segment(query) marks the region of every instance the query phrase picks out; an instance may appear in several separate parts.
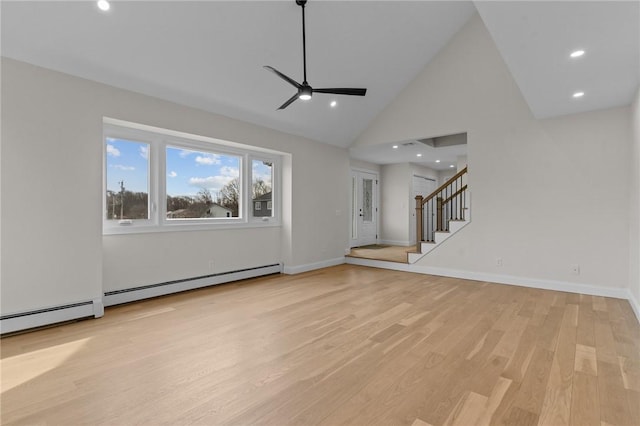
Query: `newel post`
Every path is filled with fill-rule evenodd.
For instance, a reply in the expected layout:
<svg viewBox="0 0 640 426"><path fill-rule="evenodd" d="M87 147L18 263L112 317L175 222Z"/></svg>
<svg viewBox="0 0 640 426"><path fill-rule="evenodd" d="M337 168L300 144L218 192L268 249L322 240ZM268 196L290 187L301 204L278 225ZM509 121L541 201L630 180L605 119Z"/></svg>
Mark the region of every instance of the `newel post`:
<svg viewBox="0 0 640 426"><path fill-rule="evenodd" d="M423 239L423 202L422 204L423 196L418 194L415 198L416 202L416 251L421 254L421 243Z"/></svg>

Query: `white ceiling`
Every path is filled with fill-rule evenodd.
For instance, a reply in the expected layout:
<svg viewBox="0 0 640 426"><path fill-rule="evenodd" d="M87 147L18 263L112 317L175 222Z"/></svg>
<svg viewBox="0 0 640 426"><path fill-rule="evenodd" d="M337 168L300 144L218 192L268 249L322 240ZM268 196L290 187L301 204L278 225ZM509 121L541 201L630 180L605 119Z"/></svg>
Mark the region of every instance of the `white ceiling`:
<svg viewBox="0 0 640 426"><path fill-rule="evenodd" d="M442 171L456 168L458 157L467 155L466 135L465 137L465 144L439 147L434 147L426 145L416 140L412 140L361 147L353 147L349 149L350 155L353 158L377 164L386 164L413 163L428 167L432 169Z"/></svg>
<svg viewBox="0 0 640 426"><path fill-rule="evenodd" d="M297 101L284 111L275 110L295 93L295 89L262 67L269 64L298 81L302 80L302 49L301 8L292 1L113 2L109 13L101 13L94 2L2 2L2 55L131 90L185 104L327 143L346 147L418 73L475 12L472 2L397 2L311 1L306 5L307 75L312 87L363 87L369 89L365 97L335 96L316 94L310 102ZM328 103L337 99L338 107L331 109Z"/></svg>
<svg viewBox="0 0 640 426"><path fill-rule="evenodd" d="M534 115L539 119L630 104L640 81L640 1L524 1L504 2L483 1L474 3ZM569 57L571 52L579 49L586 51L582 57L575 59ZM586 93L582 98L574 99L571 94L580 91Z"/></svg>
<svg viewBox="0 0 640 426"><path fill-rule="evenodd" d="M94 2L1 2L1 55L67 73L247 121L346 148L404 88L478 9L480 14L536 117L544 117L629 104L638 85L639 17L638 2L474 2L398 1L309 1L306 8L308 81L314 87L367 87L366 97L315 95L310 102L297 101L284 111L275 110L294 93L293 88L261 67L268 64L300 81L302 74L301 23L300 8L292 1L161 1L113 2L110 12L101 13ZM567 56L573 48L583 48L588 52L578 61L569 61ZM577 101L569 97L574 90L584 90L585 96ZM335 109L328 106L332 99L339 101Z"/></svg>

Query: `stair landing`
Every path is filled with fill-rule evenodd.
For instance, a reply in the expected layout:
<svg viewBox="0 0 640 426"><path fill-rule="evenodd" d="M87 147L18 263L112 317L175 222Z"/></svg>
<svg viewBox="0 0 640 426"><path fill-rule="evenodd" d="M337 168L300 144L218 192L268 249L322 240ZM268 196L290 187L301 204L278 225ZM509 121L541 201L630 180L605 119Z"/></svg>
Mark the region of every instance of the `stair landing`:
<svg viewBox="0 0 640 426"><path fill-rule="evenodd" d="M377 245L372 245L352 248L350 252L345 257L374 260L408 264L408 252L415 252L415 246L399 246L379 244Z"/></svg>

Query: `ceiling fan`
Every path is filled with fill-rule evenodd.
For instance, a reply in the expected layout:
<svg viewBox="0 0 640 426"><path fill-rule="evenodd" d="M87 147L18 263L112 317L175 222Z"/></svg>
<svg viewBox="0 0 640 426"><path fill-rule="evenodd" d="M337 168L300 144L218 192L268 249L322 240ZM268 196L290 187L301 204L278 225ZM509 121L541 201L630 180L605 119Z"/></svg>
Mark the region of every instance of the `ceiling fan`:
<svg viewBox="0 0 640 426"><path fill-rule="evenodd" d="M287 107L297 99L306 100L311 99L313 93L320 93L341 95L364 96L367 89L357 88L325 88L315 89L310 86L307 81L306 64L306 46L305 23L305 15L304 11L307 0L296 0L296 4L302 7L302 30L303 52L303 60L304 80L301 84L272 67L270 66L264 66L264 68L274 73L297 89L297 93L295 94L277 109L281 110Z"/></svg>

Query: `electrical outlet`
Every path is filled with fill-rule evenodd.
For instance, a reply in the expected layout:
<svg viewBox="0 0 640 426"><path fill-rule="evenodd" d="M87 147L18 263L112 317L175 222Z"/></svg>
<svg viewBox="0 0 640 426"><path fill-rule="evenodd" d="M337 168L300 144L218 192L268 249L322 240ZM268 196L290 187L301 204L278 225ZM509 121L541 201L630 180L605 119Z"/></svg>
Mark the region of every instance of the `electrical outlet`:
<svg viewBox="0 0 640 426"><path fill-rule="evenodd" d="M496 265L500 267L503 266L503 259L500 257L499 256L496 260Z"/></svg>
<svg viewBox="0 0 640 426"><path fill-rule="evenodd" d="M578 264L574 264L572 265L571 266L571 271L574 273L572 274L579 275L580 273L580 266Z"/></svg>

